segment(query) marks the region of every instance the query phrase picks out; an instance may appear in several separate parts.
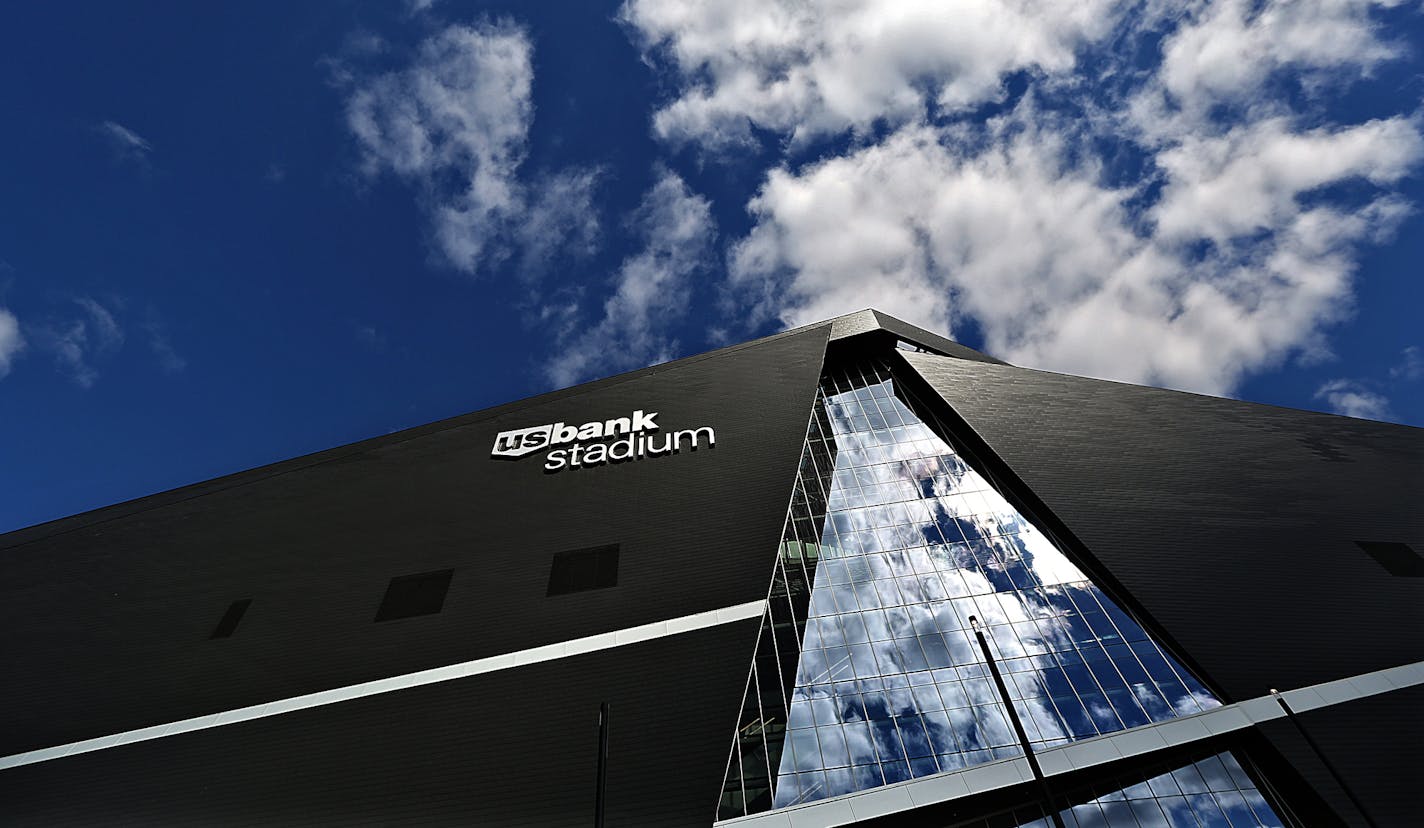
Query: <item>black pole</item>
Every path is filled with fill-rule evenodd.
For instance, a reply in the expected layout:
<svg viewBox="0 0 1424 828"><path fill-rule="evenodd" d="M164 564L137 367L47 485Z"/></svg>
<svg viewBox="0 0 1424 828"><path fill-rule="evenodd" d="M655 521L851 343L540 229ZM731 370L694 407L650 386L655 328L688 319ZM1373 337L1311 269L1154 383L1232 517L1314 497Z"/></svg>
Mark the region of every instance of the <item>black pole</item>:
<svg viewBox="0 0 1424 828"><path fill-rule="evenodd" d="M594 828L604 828L605 797L608 747L609 723L609 705L606 701L600 704L599 723L599 736L595 817Z"/></svg>
<svg viewBox="0 0 1424 828"><path fill-rule="evenodd" d="M1273 688L1269 692L1276 700L1286 714L1288 719L1294 726L1354 806L1367 825L1371 828L1376 828L1376 823L1371 819L1362 802L1358 799L1334 766L1326 757L1324 753L1316 742L1304 728L1289 705L1279 691Z"/></svg>
<svg viewBox="0 0 1424 828"><path fill-rule="evenodd" d="M990 650L985 636L980 627L977 617L970 616L970 622L987 663L992 677L1034 776L1038 784L1046 806L1056 828L1065 828L1057 807L1053 800L1050 788L1033 751L1028 737L1007 690L1005 683Z"/></svg>

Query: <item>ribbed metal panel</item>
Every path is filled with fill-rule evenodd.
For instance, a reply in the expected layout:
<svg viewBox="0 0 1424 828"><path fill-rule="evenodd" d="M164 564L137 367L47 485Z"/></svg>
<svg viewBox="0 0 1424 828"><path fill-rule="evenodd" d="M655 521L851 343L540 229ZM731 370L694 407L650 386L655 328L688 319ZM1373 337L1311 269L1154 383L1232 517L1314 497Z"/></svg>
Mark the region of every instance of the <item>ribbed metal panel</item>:
<svg viewBox="0 0 1424 828"><path fill-rule="evenodd" d="M1216 688L1236 700L1424 659L1424 579L1394 577L1355 545L1356 540L1424 544L1424 431L1020 369L871 311L826 323L0 536L0 706L0 753L13 753L531 647L764 598L826 347L886 353L900 337L953 356L902 353L1024 504L1071 540L1096 571ZM0 774L5 819L20 824L454 824L591 825L598 703L613 704L608 825L706 825L712 820L757 630L752 619L599 652L10 769ZM1308 713L1301 719L1384 824L1407 824L1418 763L1417 688ZM545 475L538 454L515 462L489 459L494 434L505 429L624 416L636 408L658 411L663 430L710 425L718 431L715 450ZM621 548L617 587L545 598L554 553L615 543ZM372 623L391 577L453 569L441 613ZM1261 728L1277 751L1342 814L1348 813L1305 744L1278 721ZM253 599L231 638L209 639L229 605Z"/></svg>
<svg viewBox="0 0 1424 828"><path fill-rule="evenodd" d="M593 823L599 704L612 705L606 802L608 828L707 826L712 820L758 620L753 619L595 653L17 768L0 773L0 798L6 826L464 825L586 828Z"/></svg>
<svg viewBox="0 0 1424 828"><path fill-rule="evenodd" d="M1424 686L1417 686L1302 713L1298 720L1380 827L1411 828L1418 825L1424 796L1420 790L1420 780L1424 780L1424 714ZM1296 728L1284 720L1263 724L1262 731L1289 759L1308 785L1352 825L1364 824L1348 798Z"/></svg>
<svg viewBox="0 0 1424 828"><path fill-rule="evenodd" d="M829 330L821 326L504 407L8 535L0 543L0 612L6 680L0 683L0 753L14 753L723 607L765 597ZM540 453L514 461L489 458L495 434L504 429L626 416L635 409L657 412L660 428L715 427L717 448L546 475ZM546 599L551 559L558 551L617 543L621 548L618 586ZM445 569L455 570L440 614L372 623L391 577ZM210 641L211 632L233 600L253 599L233 637Z"/></svg>
<svg viewBox="0 0 1424 828"><path fill-rule="evenodd" d="M1392 575L1356 545L1357 540L1402 542L1424 550L1424 431L1420 429L922 354L903 356L952 409L1017 491L1079 542L1098 571L1107 575L1216 687L1235 700L1424 660L1424 580ZM1322 730L1318 737L1331 760L1351 771L1369 801L1378 801L1384 825L1413 825L1397 816L1415 810L1420 769L1417 704L1405 703L1409 690L1308 715ZM1347 799L1331 790L1315 756L1288 725L1276 721L1263 729L1276 750L1353 825Z"/></svg>
<svg viewBox="0 0 1424 828"><path fill-rule="evenodd" d="M1424 659L1424 581L1390 575L1355 544L1358 539L1400 541L1424 548L1424 430L1222 399L920 354L904 356L1038 499L1081 541L1088 551L1232 698L1246 698Z"/></svg>

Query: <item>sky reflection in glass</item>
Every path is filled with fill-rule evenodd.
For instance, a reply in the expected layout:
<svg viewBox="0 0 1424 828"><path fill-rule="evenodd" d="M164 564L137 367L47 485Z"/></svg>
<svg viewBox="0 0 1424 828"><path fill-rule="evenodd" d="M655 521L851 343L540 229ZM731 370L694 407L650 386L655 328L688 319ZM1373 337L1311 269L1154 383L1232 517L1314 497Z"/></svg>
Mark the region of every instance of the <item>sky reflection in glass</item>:
<svg viewBox="0 0 1424 828"><path fill-rule="evenodd" d="M1074 804L1059 812L1065 828L1283 828L1281 820L1231 753L1225 752L1176 767L1160 767L1109 780L1091 790L1074 791L1066 798ZM965 823L959 823L953 828L1052 828L1053 823L1039 803Z"/></svg>
<svg viewBox="0 0 1424 828"><path fill-rule="evenodd" d="M784 741L774 772L773 808L806 802L1022 753L970 630L969 616L978 616L987 633L1031 742L1040 748L1200 711L1219 703L1135 623L898 398L887 370L866 364L850 373L826 377L817 404L831 433L813 427L806 453L834 466L819 473L826 486L824 521L812 514L818 537L805 537L808 523L796 509L816 511L815 498L796 498L787 542L819 543L793 688L788 699Z"/></svg>

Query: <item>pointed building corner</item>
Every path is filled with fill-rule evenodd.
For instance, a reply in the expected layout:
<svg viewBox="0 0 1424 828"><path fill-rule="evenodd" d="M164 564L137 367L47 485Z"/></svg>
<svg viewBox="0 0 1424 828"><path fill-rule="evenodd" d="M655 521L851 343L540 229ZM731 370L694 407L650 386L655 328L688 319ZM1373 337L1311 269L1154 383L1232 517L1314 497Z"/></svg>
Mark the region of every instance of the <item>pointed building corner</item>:
<svg viewBox="0 0 1424 828"><path fill-rule="evenodd" d="M610 824L753 828L816 825L1218 825L1305 828L1417 824L1418 709L1424 705L1424 620L1416 553L1424 548L1424 430L1019 368L871 308L781 332L0 536L0 601L14 622L3 651L0 793L7 824L283 824L317 817L384 824L585 824L604 802ZM511 772L511 756L549 758L535 773Z"/></svg>
<svg viewBox="0 0 1424 828"><path fill-rule="evenodd" d="M849 314L833 318L821 324L830 324L829 339L832 345L841 348L869 343L895 345L939 355L978 362L1005 365L1009 364L997 358L981 352L872 308L868 308Z"/></svg>
<svg viewBox="0 0 1424 828"><path fill-rule="evenodd" d="M1147 729L1177 718L1201 715L1222 705L1212 693L996 487L882 358L828 365L813 411L742 704L718 811L721 821L805 806L824 800L859 796L886 786L951 775L968 795L978 791L979 767L1024 758L1051 807L1051 815L1064 805L1049 791L1036 754L1076 742ZM1239 824L1256 827L1280 824L1253 782L1242 772L1230 793L1253 804ZM1217 769L1239 767L1234 755L1217 747L1144 777L1197 774L1193 762ZM1224 820L1220 806L1208 817Z"/></svg>

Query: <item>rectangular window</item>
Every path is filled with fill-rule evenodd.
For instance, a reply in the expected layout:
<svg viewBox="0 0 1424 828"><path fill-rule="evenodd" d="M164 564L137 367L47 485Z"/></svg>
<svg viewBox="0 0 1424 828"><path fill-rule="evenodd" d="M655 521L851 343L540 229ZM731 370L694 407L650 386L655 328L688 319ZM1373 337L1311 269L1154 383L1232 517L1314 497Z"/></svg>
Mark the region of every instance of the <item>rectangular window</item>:
<svg viewBox="0 0 1424 828"><path fill-rule="evenodd" d="M214 639L230 637L234 632L251 603L253 599L241 599L231 604L210 636L210 639Z"/></svg>
<svg viewBox="0 0 1424 828"><path fill-rule="evenodd" d="M454 570L446 570L401 576L391 580L379 610L374 620L378 622L431 614L440 613Z"/></svg>
<svg viewBox="0 0 1424 828"><path fill-rule="evenodd" d="M556 553L553 559L546 596L552 596L612 587L617 585L619 558L619 545L610 545Z"/></svg>
<svg viewBox="0 0 1424 828"><path fill-rule="evenodd" d="M1395 542L1374 542L1356 541L1357 545L1372 557L1392 575L1404 577L1424 577L1424 559L1407 544Z"/></svg>

